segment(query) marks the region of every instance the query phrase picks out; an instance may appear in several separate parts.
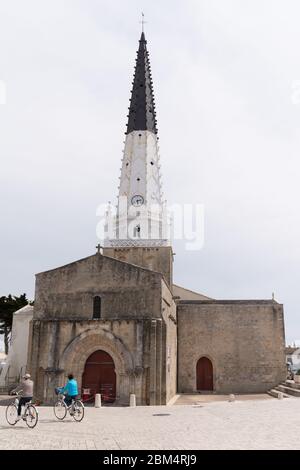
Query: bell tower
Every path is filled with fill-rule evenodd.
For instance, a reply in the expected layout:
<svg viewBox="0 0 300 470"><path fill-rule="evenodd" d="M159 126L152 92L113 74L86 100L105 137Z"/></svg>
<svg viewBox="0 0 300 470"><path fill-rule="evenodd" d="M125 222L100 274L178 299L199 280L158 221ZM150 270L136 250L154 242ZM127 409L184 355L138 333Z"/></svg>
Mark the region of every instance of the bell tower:
<svg viewBox="0 0 300 470"><path fill-rule="evenodd" d="M104 248L104 254L165 273L166 278L171 285L172 273L172 251L169 232L170 226L167 214L166 203L163 199L160 165L157 124L154 97L153 86L147 42L143 31L140 38L133 78L124 149L123 154L117 207L115 215L111 213L111 208L108 209L105 231Z"/></svg>

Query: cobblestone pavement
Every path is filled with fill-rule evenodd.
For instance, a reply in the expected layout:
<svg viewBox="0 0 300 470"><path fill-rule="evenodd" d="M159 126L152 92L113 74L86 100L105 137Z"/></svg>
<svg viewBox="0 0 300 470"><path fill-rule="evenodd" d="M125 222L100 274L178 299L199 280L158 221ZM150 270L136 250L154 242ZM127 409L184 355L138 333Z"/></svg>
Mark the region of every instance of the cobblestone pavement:
<svg viewBox="0 0 300 470"><path fill-rule="evenodd" d="M0 407L0 449L106 449L110 450L127 449L174 449L178 450L197 449L300 449L300 399L291 398L282 400L273 399L267 400L250 400L230 402L213 402L194 405L124 408L113 407L93 408L86 408L86 416L81 423L74 422L69 416L62 422L56 421L51 407L39 407L39 422L35 430L28 429L25 423L21 422L12 427L7 424L5 418L5 407Z"/></svg>
<svg viewBox="0 0 300 470"><path fill-rule="evenodd" d="M185 394L177 395L174 400L172 404L177 405L192 405L205 403L210 402L224 401L228 401L230 395L219 395L213 393L209 394L203 394L197 393L199 394ZM241 395L235 395L235 399L239 401L252 400L274 400L271 396L267 394L245 394Z"/></svg>

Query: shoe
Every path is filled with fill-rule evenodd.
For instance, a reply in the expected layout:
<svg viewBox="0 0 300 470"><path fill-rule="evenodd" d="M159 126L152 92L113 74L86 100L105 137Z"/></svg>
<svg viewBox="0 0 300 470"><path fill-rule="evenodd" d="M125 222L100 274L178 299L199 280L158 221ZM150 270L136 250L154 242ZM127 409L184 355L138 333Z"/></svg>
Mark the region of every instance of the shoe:
<svg viewBox="0 0 300 470"><path fill-rule="evenodd" d="M16 422L20 421L22 417L20 416L19 415L16 419Z"/></svg>

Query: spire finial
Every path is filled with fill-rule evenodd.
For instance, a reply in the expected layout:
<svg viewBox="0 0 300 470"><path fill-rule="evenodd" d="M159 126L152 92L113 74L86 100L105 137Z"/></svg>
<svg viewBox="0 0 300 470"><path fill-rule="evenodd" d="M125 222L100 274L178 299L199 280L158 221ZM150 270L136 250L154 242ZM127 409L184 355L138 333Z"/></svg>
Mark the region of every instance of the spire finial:
<svg viewBox="0 0 300 470"><path fill-rule="evenodd" d="M145 24L147 23L144 18L145 18L145 16L143 12L141 13L142 17L142 20L140 22L142 25L142 33L144 33L144 24Z"/></svg>

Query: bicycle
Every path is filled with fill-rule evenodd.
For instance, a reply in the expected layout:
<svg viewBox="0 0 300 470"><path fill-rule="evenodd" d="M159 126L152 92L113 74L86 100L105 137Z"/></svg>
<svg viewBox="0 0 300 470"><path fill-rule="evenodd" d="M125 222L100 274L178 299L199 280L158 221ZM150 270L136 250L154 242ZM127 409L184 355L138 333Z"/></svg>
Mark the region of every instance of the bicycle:
<svg viewBox="0 0 300 470"><path fill-rule="evenodd" d="M29 428L34 428L38 421L38 412L34 404L30 401L24 405L24 411L22 415L22 418L26 423ZM18 408L20 397L21 390L15 394L17 395L14 401L7 406L6 411L6 419L9 425L15 425L18 421Z"/></svg>
<svg viewBox="0 0 300 470"><path fill-rule="evenodd" d="M58 393L58 400L54 405L54 413L57 419L62 420L66 417L68 410L71 417L72 416L74 420L78 422L82 421L82 420L84 416L84 405L81 400L77 399L72 399L72 403L68 406L65 401L65 395Z"/></svg>

